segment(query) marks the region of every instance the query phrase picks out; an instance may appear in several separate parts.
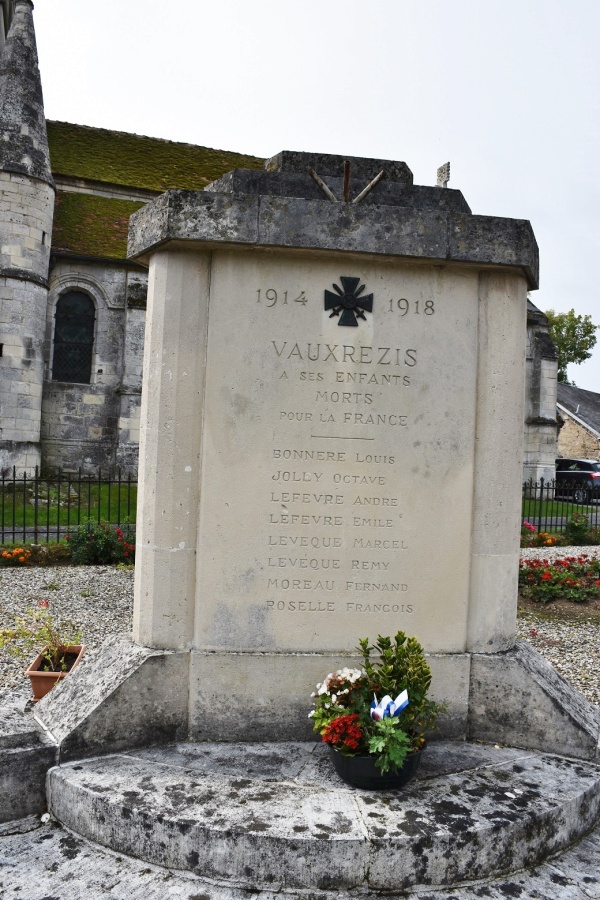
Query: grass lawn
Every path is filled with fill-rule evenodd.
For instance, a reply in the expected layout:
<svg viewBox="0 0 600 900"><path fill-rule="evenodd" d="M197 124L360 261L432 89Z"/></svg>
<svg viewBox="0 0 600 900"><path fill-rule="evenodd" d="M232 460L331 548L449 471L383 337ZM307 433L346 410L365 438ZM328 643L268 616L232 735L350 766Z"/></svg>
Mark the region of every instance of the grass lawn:
<svg viewBox="0 0 600 900"><path fill-rule="evenodd" d="M102 484L90 481L83 483L39 483L37 495L31 483L10 485L10 489L0 493L0 528L7 529L26 527L66 526L71 527L89 519L119 524L127 522L135 523L136 516L137 484Z"/></svg>

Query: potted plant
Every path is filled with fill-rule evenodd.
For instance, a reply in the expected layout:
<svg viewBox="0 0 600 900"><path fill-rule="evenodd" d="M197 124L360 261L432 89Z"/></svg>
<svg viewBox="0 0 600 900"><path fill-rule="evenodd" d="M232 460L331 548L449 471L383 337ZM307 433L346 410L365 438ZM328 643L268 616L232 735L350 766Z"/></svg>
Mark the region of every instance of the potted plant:
<svg viewBox="0 0 600 900"><path fill-rule="evenodd" d="M25 672L30 678L35 703L47 694L53 686L77 666L86 648L80 643L81 635L72 622L68 621L59 626L54 620L49 610L49 600L38 600L37 606L27 610L25 615L16 619L14 626L0 630L0 650L6 648L12 656L28 656L33 648L42 648Z"/></svg>
<svg viewBox="0 0 600 900"><path fill-rule="evenodd" d="M445 710L445 705L429 700L428 695L432 676L422 647L417 639L399 631L394 638L378 636L374 646L370 646L367 638L358 641L363 663L362 669L344 668L329 674L312 695L315 707L309 715L313 720L314 729L328 745L330 754L337 772L343 780L357 787L369 789L386 789L402 787L415 775L426 741L426 734L433 726L439 713ZM375 650L378 658L374 662L370 656Z"/></svg>

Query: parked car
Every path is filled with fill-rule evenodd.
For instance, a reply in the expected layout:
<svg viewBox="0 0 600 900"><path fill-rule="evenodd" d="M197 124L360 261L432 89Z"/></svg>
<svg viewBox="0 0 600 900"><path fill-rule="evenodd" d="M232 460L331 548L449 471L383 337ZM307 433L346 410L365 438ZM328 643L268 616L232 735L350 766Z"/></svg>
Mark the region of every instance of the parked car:
<svg viewBox="0 0 600 900"><path fill-rule="evenodd" d="M595 460L566 458L558 458L556 463L555 497L567 497L578 503L587 503L591 501L600 499L600 462Z"/></svg>

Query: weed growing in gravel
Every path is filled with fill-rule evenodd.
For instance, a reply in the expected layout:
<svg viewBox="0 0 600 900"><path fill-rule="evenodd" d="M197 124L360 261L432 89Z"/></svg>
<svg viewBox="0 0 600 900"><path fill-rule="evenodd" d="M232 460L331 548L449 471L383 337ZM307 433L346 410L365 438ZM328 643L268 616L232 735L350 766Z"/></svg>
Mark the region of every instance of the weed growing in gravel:
<svg viewBox="0 0 600 900"><path fill-rule="evenodd" d="M523 596L536 602L546 603L558 599L565 599L577 603L600 597L600 558L583 554L577 556L569 556L551 561L539 558L520 561L519 574L519 583Z"/></svg>

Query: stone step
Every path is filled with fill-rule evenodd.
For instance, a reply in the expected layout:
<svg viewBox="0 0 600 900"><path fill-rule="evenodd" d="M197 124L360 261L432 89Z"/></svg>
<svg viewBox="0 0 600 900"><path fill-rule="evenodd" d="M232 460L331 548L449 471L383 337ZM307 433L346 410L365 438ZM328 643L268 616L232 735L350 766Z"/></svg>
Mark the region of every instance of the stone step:
<svg viewBox="0 0 600 900"><path fill-rule="evenodd" d="M441 742L428 746L418 778L402 790L377 793L347 787L336 777L323 744L182 744L70 763L51 769L48 776L49 809L59 822L77 833L111 849L169 869L186 870L203 877L254 890L367 890L374 893L405 890L417 885L450 885L516 871L563 849L589 831L600 815L600 766L536 752L464 743Z"/></svg>

